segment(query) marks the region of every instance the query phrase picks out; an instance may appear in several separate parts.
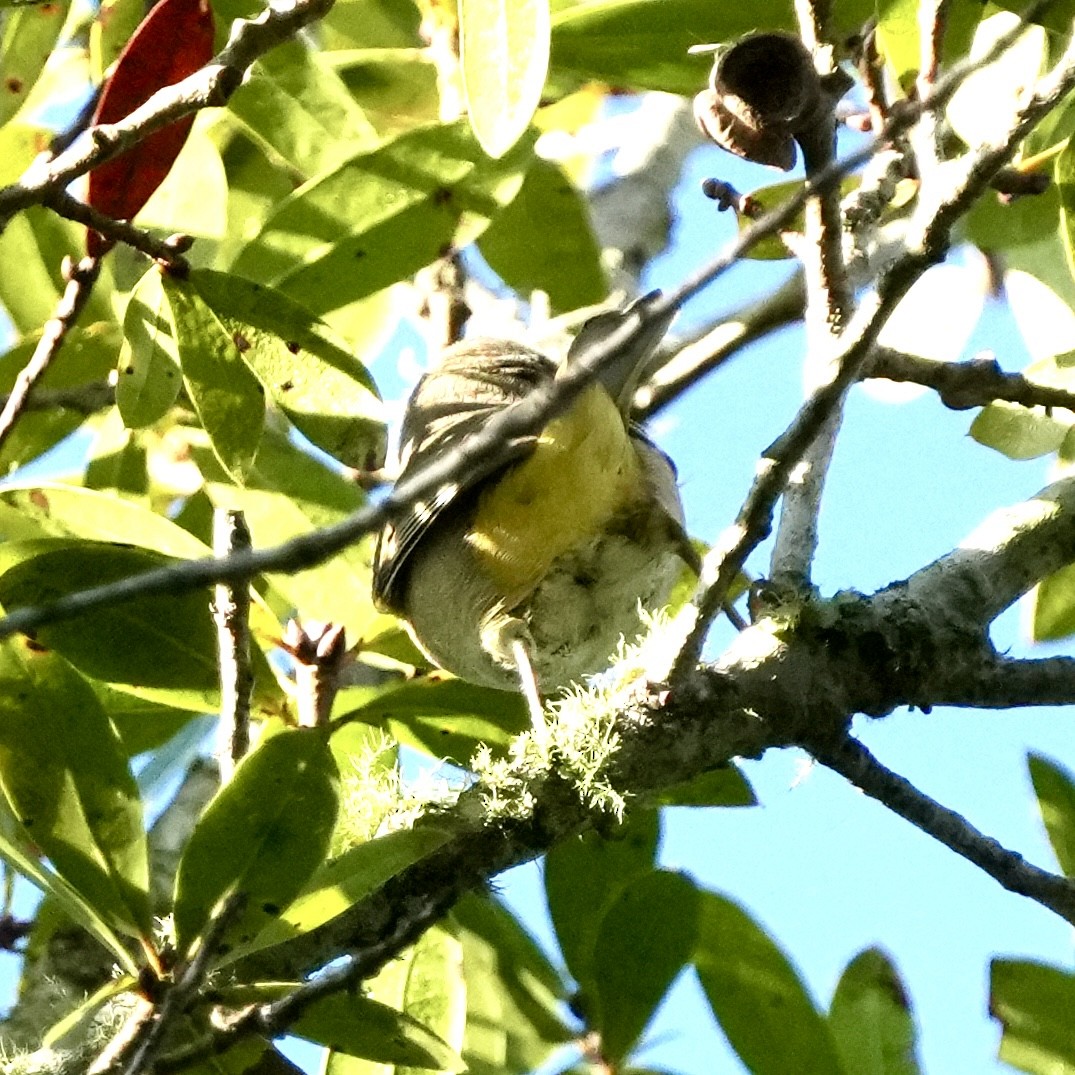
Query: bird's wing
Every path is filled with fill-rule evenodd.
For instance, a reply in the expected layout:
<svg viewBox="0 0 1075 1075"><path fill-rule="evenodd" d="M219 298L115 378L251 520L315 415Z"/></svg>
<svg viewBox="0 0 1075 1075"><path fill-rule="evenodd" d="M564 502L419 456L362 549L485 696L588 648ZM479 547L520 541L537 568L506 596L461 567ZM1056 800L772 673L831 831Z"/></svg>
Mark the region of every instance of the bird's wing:
<svg viewBox="0 0 1075 1075"><path fill-rule="evenodd" d="M555 376L555 363L523 345L502 340L467 340L446 350L439 365L420 380L408 403L401 429L399 459L401 480L485 426L490 419ZM422 538L446 510L487 477L444 486L432 496L414 504L404 518L386 525L378 536L373 569L373 597L378 606L397 613L403 612L404 583L408 559ZM513 441L510 465L529 453L537 438L529 437Z"/></svg>

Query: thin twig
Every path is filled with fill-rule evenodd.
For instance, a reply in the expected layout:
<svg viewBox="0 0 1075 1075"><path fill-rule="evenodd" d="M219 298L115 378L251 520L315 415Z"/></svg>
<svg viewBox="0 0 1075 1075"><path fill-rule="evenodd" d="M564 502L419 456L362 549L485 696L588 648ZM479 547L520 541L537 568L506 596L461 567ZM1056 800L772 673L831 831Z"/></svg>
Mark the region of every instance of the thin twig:
<svg viewBox="0 0 1075 1075"><path fill-rule="evenodd" d="M1075 884L1029 863L1021 856L981 833L959 814L943 806L917 789L908 781L885 767L857 740L849 738L837 744L801 743L820 763L842 775L854 785L987 873L1006 889L1034 900L1075 925Z"/></svg>
<svg viewBox="0 0 1075 1075"><path fill-rule="evenodd" d="M189 266L182 254L194 241L188 236L175 236L160 240L148 232L129 223L108 216L73 197L64 190L54 190L47 194L44 203L60 216L80 223L106 237L126 244L171 267L181 273L188 270Z"/></svg>
<svg viewBox="0 0 1075 1075"><path fill-rule="evenodd" d="M775 291L758 302L721 316L719 323L680 343L672 353L655 359L656 372L635 392L631 414L640 421L650 418L676 399L707 375L719 368L749 345L776 330L801 320L806 300L802 273L796 273Z"/></svg>
<svg viewBox="0 0 1075 1075"><path fill-rule="evenodd" d="M295 658L295 690L297 701L297 724L301 727L323 727L327 725L336 696L341 686L341 675L346 664L347 648L344 626L336 624L301 624L296 620L290 620L285 631L281 646Z"/></svg>
<svg viewBox="0 0 1075 1075"><path fill-rule="evenodd" d="M843 255L843 226L840 187L830 186L821 189L805 205L802 256L806 289L806 318L807 352L804 369L807 393L835 376L831 364L836 341L853 310L853 296ZM840 425L843 399L837 400L789 478L783 497L771 562L770 577L775 586L802 591L810 586L811 569L818 542L818 522L824 485ZM834 163L836 143L835 100L819 114L812 126L798 135L808 179L823 172ZM796 11L803 38L811 49L820 76L832 77L832 53L823 36L828 6L819 0L797 0Z"/></svg>
<svg viewBox="0 0 1075 1075"><path fill-rule="evenodd" d="M995 357L983 355L961 362L948 362L883 348L877 348L867 374L867 378L882 378L898 382L919 384L935 391L943 404L954 411L984 406L997 401L1013 402L1028 407L1063 408L1075 411L1075 392L1036 382L1019 373L1004 372Z"/></svg>
<svg viewBox="0 0 1075 1075"><path fill-rule="evenodd" d="M87 303L100 270L100 262L94 258L86 257L76 265L69 258L65 259L62 272L67 284L51 319L46 323L33 355L18 375L14 386L0 414L0 450L8 439L18 418L24 410L31 392L58 354L66 336Z"/></svg>
<svg viewBox="0 0 1075 1075"><path fill-rule="evenodd" d="M251 661L251 642L249 618L251 600L249 579L241 579L217 585L212 609L217 631L221 686L218 759L222 784L230 779L236 766L249 750L250 702L254 679ZM213 548L217 558L251 550L251 534L242 511L217 508L214 513Z"/></svg>

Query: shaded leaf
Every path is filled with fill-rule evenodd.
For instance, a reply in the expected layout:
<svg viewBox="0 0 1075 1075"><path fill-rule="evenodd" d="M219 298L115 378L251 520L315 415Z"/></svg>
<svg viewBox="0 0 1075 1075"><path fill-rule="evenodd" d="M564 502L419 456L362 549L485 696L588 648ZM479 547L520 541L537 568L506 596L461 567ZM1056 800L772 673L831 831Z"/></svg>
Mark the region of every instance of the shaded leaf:
<svg viewBox="0 0 1075 1075"><path fill-rule="evenodd" d="M1031 753L1028 757L1028 766L1045 828L1060 867L1068 877L1075 877L1075 779L1069 770L1039 754Z"/></svg>
<svg viewBox="0 0 1075 1075"><path fill-rule="evenodd" d="M1054 178L1060 206L1060 229L1068 264L1069 270L1075 277L1075 139L1069 138L1054 167Z"/></svg>
<svg viewBox="0 0 1075 1075"><path fill-rule="evenodd" d="M526 130L540 101L549 61L550 19L548 0L459 0L459 23L461 68L470 122L479 143L490 157L500 158L516 143Z"/></svg>
<svg viewBox="0 0 1075 1075"><path fill-rule="evenodd" d="M349 909L396 875L441 847L450 838L451 832L430 824L417 828L393 832L348 849L319 867L291 903L249 943L231 953L233 959L312 931Z"/></svg>
<svg viewBox="0 0 1075 1075"><path fill-rule="evenodd" d="M608 295L608 282L601 260L601 251L592 229L585 200L561 168L553 163L538 158L527 174L519 193L480 238L478 245L487 262L507 284L524 297L534 290L545 291L554 312L562 312L602 301Z"/></svg>
<svg viewBox="0 0 1075 1075"><path fill-rule="evenodd" d="M117 59L127 42L137 29L145 12L145 7L141 0L102 0L90 29L89 37L90 57L93 76L96 82L102 82L106 73Z"/></svg>
<svg viewBox="0 0 1075 1075"><path fill-rule="evenodd" d="M82 328L76 326L68 332L57 361L52 362L38 383L42 389L76 388L88 384L104 382L114 367L121 336L117 326L98 323ZM39 456L86 422L86 414L73 408L57 407L46 410L23 413L0 450L0 473L5 473ZM37 342L36 336L22 341L0 358L0 392L9 392L22 368L31 357ZM0 245L4 239L6 233L0 234ZM0 261L6 256L0 250ZM13 227L21 216L10 223Z"/></svg>
<svg viewBox="0 0 1075 1075"><path fill-rule="evenodd" d="M998 1055L1003 1062L1032 1075L1072 1075L1075 1071L1075 1039L1071 1031L1071 1014L1075 1007L1075 975L1056 967L1025 961L995 959L991 962L989 1011L1001 1025L1003 1033Z"/></svg>
<svg viewBox="0 0 1075 1075"><path fill-rule="evenodd" d="M6 640L0 651L0 786L16 818L57 871L112 928L149 941L152 926L148 897L148 860L140 797L121 742L89 684L60 657L21 637Z"/></svg>
<svg viewBox="0 0 1075 1075"><path fill-rule="evenodd" d="M231 476L241 483L255 456L264 425L264 392L260 383L244 362L235 342L216 316L191 286L172 277L164 277L164 290L170 306L184 381L199 418L221 463Z"/></svg>
<svg viewBox="0 0 1075 1075"><path fill-rule="evenodd" d="M425 48L360 48L332 52L328 57L350 92L361 105L367 116L382 136L391 136L421 125L435 123L439 117L439 97L437 89L436 67Z"/></svg>
<svg viewBox="0 0 1075 1075"><path fill-rule="evenodd" d="M834 1037L791 964L762 928L736 903L715 893L702 893L698 946L694 957L697 973L711 1007L729 1043L754 1075L785 1075L790 1070L802 1075L832 1075L841 1071Z"/></svg>
<svg viewBox="0 0 1075 1075"><path fill-rule="evenodd" d="M85 674L109 682L197 693L194 704L211 711L217 690L216 641L207 600L201 592L182 595L133 598L117 606L92 610L73 620L41 628L36 635L39 644L58 651ZM85 588L88 579L99 586L172 563L171 558L130 546L48 539L4 548L4 570L0 578L0 600L6 609L40 604Z"/></svg>
<svg viewBox="0 0 1075 1075"><path fill-rule="evenodd" d="M112 75L105 87L93 115L93 124L117 123L145 102L159 89L175 84L201 68L213 57L213 13L206 0L160 0L151 10L121 52ZM132 219L164 179L183 146L194 119L190 115L152 133L125 152L93 169L90 174L87 203L102 212L118 219ZM86 245L90 255L99 255L112 244L90 230Z"/></svg>
<svg viewBox="0 0 1075 1075"><path fill-rule="evenodd" d="M463 968L466 987L467 1020L462 1054L470 1075L503 1075L504 1071L529 1072L547 1061L555 1046L574 1037L572 1030L564 1025L560 1012L564 990L563 983L528 933L502 904L491 898L467 896L453 910L452 921L463 951Z"/></svg>
<svg viewBox="0 0 1075 1075"><path fill-rule="evenodd" d="M305 436L347 466L367 470L383 466L386 437L382 408L369 372L325 324L277 290L233 275L203 270L191 274L191 283L240 345L246 364L257 374L271 397Z"/></svg>
<svg viewBox="0 0 1075 1075"><path fill-rule="evenodd" d="M70 4L68 0L53 0L53 2L27 6L7 13L0 28L0 71L4 75L0 82L0 126L4 125L21 108L37 81L59 37L67 17Z"/></svg>
<svg viewBox="0 0 1075 1075"><path fill-rule="evenodd" d="M265 740L241 761L231 781L213 798L191 835L179 865L175 887L174 922L179 950L187 952L222 898L238 891L245 903L225 933L228 946L247 943L291 902L324 859L336 818L338 803L338 773L323 729L296 728L282 731Z"/></svg>
<svg viewBox="0 0 1075 1075"><path fill-rule="evenodd" d="M410 131L377 149L351 158L338 168L305 184L271 213L258 237L243 250L232 267L238 274L269 281L316 315L340 307L406 278L453 247L458 248L476 239L492 217L516 195L532 156L532 137L525 138L502 161L489 161L475 141L465 122Z"/></svg>
<svg viewBox="0 0 1075 1075"><path fill-rule="evenodd" d="M698 807L736 807L756 805L758 801L749 782L741 770L732 762L725 767L712 770L686 782L662 790L657 799L657 804L663 806Z"/></svg>
<svg viewBox="0 0 1075 1075"><path fill-rule="evenodd" d="M505 750L510 741L530 726L524 701L518 694L475 685L458 679L430 675L387 691L380 691L341 716L383 727L403 744L416 747L436 757L447 758L466 767L480 744Z"/></svg>
<svg viewBox="0 0 1075 1075"><path fill-rule="evenodd" d="M336 1052L386 1063L457 1072L465 1069L460 1057L434 1033L411 1016L356 992L342 991L323 998L306 1007L291 1026L291 1033L327 1046ZM293 992L301 984L263 982L224 990L227 1001L238 1005L277 1000Z"/></svg>
<svg viewBox="0 0 1075 1075"><path fill-rule="evenodd" d="M618 829L606 837L592 832L561 842L547 853L544 878L549 910L565 962L584 995L595 995L594 949L606 913L625 888L635 880L652 872L660 837L660 821L657 811L634 811Z"/></svg>
<svg viewBox="0 0 1075 1075"><path fill-rule="evenodd" d="M0 794L0 859L45 894L46 898L38 912L34 930L41 928L47 908L57 908L59 915L68 917L96 938L126 972L134 975L138 969L133 958L101 913L69 883L42 861L40 849L34 844L26 831L11 814L7 801Z"/></svg>
<svg viewBox="0 0 1075 1075"><path fill-rule="evenodd" d="M844 1070L855 1075L917 1075L920 1069L916 1059L916 1031L909 999L902 981L891 960L880 950L872 948L859 953L846 967L838 983L830 1008L829 1021Z"/></svg>
<svg viewBox="0 0 1075 1075"><path fill-rule="evenodd" d="M248 76L229 101L229 108L248 128L253 136L276 153L307 178L330 170L361 148L371 148L377 140L377 134L338 75L328 66L328 57L312 51L301 41L292 40L278 46L263 56L253 65Z"/></svg>
<svg viewBox="0 0 1075 1075"><path fill-rule="evenodd" d="M117 364L116 404L127 428L139 428L150 425L165 415L175 402L183 383L171 311L159 269L153 265L132 290L123 321L123 340Z"/></svg>
<svg viewBox="0 0 1075 1075"><path fill-rule="evenodd" d="M656 870L627 885L605 913L594 948L593 965L597 988L596 1017L591 1022L601 1032L602 1054L615 1063L622 1061L637 1042L663 997L694 952L698 922L699 892L693 883L682 874Z"/></svg>

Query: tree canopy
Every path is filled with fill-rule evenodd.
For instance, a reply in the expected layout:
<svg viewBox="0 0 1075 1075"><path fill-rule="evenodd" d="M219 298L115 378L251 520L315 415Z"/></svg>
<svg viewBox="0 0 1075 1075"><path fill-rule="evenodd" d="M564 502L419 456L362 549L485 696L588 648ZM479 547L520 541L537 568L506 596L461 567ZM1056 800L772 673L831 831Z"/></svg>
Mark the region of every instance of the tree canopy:
<svg viewBox="0 0 1075 1075"><path fill-rule="evenodd" d="M421 1070L519 1075L535 1070L648 1075L644 1032L686 969L743 1069L758 1074L904 1075L922 1070L913 1004L891 954L871 946L848 961L831 996L818 999L753 909L660 860L663 809L747 809L758 801L742 762L797 748L1042 912L1075 925L1075 760L1034 750L1026 760L1056 865L1036 866L875 758L852 721L938 707L1023 710L1075 702L1075 499L1071 325L1075 316L1075 5L1053 2L803 0L734 5L702 0L297 0L265 6L243 0L0 1L0 305L8 323L0 384L0 851L6 882L0 946L19 955L19 996L0 1027L5 1068L13 1072L279 1072L295 1068L278 1046L285 1033L322 1047L326 1075L389 1075ZM641 643L623 647L608 673L551 702L547 737L532 734L522 699L438 672L370 595L374 535L443 487L510 463L519 433L538 433L625 343L599 338L568 375L398 483L387 450L399 399L445 345L472 331L524 340L558 358L587 317L646 291L678 227L709 237L723 209L737 221L729 242L704 240L706 264L681 271L630 335L687 306L634 397L634 417L659 420L779 328L801 325L788 375L806 382L802 405L748 445L756 464L736 510L697 537L703 560ZM1054 482L1021 504L996 503L965 540L872 592L821 589L815 571L829 463L845 446L843 410L855 385L928 391L949 411L974 411L970 435L996 461L1052 458ZM985 973L1003 1063L1039 1075L1075 1071L1072 968L999 955ZM986 297L983 269L1034 346L1025 371L967 349ZM504 870L539 858L556 951L541 946L494 889ZM1037 654L1016 656L993 639L996 620L1023 598ZM683 219L680 180L706 145L705 203ZM756 271L730 311L710 285L747 264ZM708 490L686 485L688 526ZM704 456L717 419L691 432ZM220 766L204 757L211 724Z"/></svg>

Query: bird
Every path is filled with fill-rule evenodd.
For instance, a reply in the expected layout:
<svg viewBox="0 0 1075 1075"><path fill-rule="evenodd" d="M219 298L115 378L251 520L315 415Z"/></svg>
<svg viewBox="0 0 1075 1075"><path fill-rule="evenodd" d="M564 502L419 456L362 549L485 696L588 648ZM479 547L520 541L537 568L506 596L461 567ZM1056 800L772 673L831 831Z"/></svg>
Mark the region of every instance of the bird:
<svg viewBox="0 0 1075 1075"><path fill-rule="evenodd" d="M399 438L397 480L403 480L483 426L492 417L559 376L633 317L639 326L567 408L533 436L519 439L511 461L491 475L445 486L380 531L373 557L373 594L375 605L404 619L420 649L438 666L472 683L524 693L535 730L544 729L543 700L608 667L622 639L633 641L644 629L645 613L663 608L685 565L697 574L700 560L687 535L674 464L630 418L631 397L674 313L644 317L660 297L655 291L623 309L603 311L583 323L562 364L519 342L471 337L445 348L438 364L420 378L405 407Z"/></svg>

